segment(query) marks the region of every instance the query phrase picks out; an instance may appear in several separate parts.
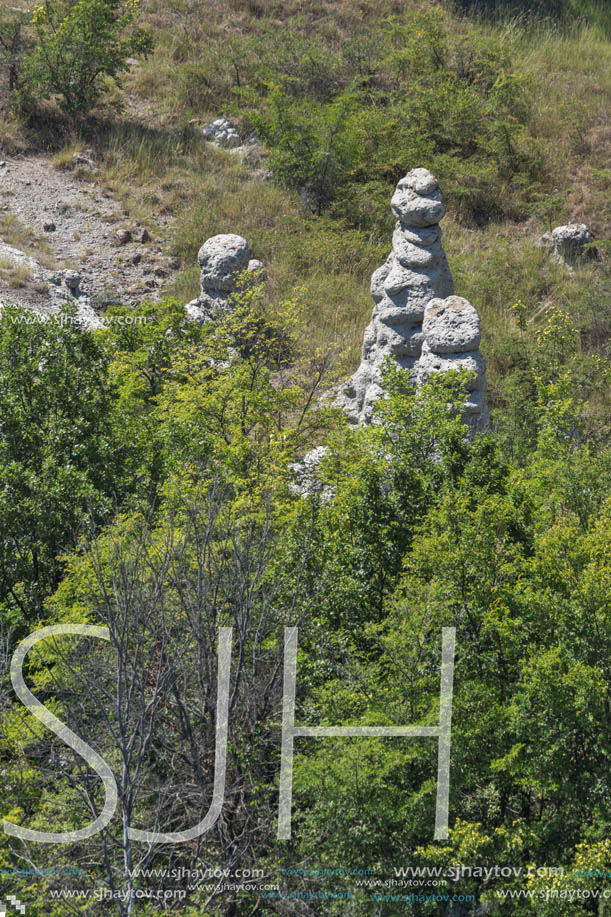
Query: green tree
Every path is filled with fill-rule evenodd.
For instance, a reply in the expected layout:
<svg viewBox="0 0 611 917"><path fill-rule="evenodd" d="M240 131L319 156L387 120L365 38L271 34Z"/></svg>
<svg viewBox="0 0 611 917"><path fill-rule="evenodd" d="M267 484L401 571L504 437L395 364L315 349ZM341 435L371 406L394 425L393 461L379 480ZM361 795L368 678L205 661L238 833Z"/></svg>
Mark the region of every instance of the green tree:
<svg viewBox="0 0 611 917"><path fill-rule="evenodd" d="M21 12L12 12L6 13L3 9L0 13L0 64L6 71L9 92L15 90L19 87L21 69L26 45L25 26L28 18L26 14Z"/></svg>
<svg viewBox="0 0 611 917"><path fill-rule="evenodd" d="M108 377L108 356L98 339L79 330L72 322L23 323L23 310L14 307L3 310L0 326L0 607L7 617L30 620L34 614L41 614L44 598L58 585L64 568L59 556L71 550L90 523L113 511L115 499L120 500L129 484L128 435L121 432L122 423L115 413L117 394Z"/></svg>
<svg viewBox="0 0 611 917"><path fill-rule="evenodd" d="M121 73L129 68L125 59L134 54L147 55L152 47L152 38L145 31L132 28L137 10L137 0L46 0L33 12L32 23L36 39L36 48L27 60L27 75L31 89L45 99L59 94L62 107L73 118L87 115L102 95L108 78L118 80Z"/></svg>

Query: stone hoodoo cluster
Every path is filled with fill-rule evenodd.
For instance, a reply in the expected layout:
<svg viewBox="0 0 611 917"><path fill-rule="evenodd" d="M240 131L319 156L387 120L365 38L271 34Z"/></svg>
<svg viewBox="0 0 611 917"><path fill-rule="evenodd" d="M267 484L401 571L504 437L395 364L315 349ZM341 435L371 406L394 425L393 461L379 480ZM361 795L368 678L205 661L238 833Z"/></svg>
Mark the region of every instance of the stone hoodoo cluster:
<svg viewBox="0 0 611 917"><path fill-rule="evenodd" d="M342 387L337 399L353 423L371 422L374 402L382 395L381 364L390 356L406 371L410 371L415 382L422 385L432 373L464 368L474 371L476 375L470 384L471 391L465 409L464 420L477 429L487 427L488 419L485 398L485 364L479 352L480 334L478 313L467 301L454 295L453 281L441 242L440 222L445 212L442 195L437 181L427 169L419 168L408 173L398 184L391 201L391 208L397 220L392 242L392 250L385 264L372 273L371 294L375 304L371 321L365 331L361 364L349 381Z"/></svg>
<svg viewBox="0 0 611 917"><path fill-rule="evenodd" d="M261 262L255 259L251 259L248 243L243 237L233 234L221 234L209 238L201 247L198 254L198 261L200 269L200 296L186 305L188 316L197 321L208 321L220 309L225 310L231 308L232 295L237 290L240 274L245 271L254 272L259 271L263 266Z"/></svg>

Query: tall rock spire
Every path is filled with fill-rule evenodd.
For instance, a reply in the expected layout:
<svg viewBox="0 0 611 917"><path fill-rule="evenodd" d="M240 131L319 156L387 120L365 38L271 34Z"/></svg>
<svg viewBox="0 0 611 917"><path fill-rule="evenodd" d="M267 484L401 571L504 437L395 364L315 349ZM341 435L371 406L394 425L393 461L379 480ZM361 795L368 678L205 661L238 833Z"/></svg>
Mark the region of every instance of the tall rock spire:
<svg viewBox="0 0 611 917"><path fill-rule="evenodd" d="M392 241L392 250L386 262L372 274L371 293L375 303L371 321L365 330L361 365L339 392L337 403L344 408L353 423L367 423L371 421L374 403L382 393L380 366L389 355L404 369L410 371L415 382L420 385L434 372L465 368L477 373L465 409L465 421L478 429L487 427L488 419L485 398L485 364L478 350L480 337L479 318L475 309L465 300L454 296L453 281L441 242L439 222L446 213L438 181L425 169L419 168L409 172L398 184L391 201L391 208L397 220Z"/></svg>

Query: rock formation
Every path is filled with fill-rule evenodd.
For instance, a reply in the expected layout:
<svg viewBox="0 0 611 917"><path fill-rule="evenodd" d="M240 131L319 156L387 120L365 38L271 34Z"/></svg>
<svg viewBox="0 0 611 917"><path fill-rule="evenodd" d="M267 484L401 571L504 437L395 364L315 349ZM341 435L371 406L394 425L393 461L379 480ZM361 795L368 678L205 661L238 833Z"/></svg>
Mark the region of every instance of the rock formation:
<svg viewBox="0 0 611 917"><path fill-rule="evenodd" d="M53 271L45 268L31 256L0 241L0 262L12 265L23 272L27 279L23 281L23 287L14 290L0 291L0 307L10 304L20 305L41 315L41 320L48 319L58 314L64 305L73 301L76 305L75 322L84 329L90 330L103 326L103 322L94 309L91 297L80 289L81 277L80 273L74 270L65 270Z"/></svg>
<svg viewBox="0 0 611 917"><path fill-rule="evenodd" d="M478 350L481 337L478 312L466 299L453 295L443 299L437 298L430 300L425 309L422 327L423 339L421 354L413 370L415 382L419 385L425 384L433 373L464 369L473 374L466 385L468 396L464 406L463 421L476 430L483 430L488 427L489 421L485 392L486 381L485 372L485 361Z"/></svg>
<svg viewBox="0 0 611 917"><path fill-rule="evenodd" d="M238 130L229 119L223 118L219 118L207 125L203 130L203 135L205 140L226 148L232 148L239 147L242 142Z"/></svg>
<svg viewBox="0 0 611 917"><path fill-rule="evenodd" d="M544 233L537 242L537 246L548 250L552 260L557 263L571 269L583 263L589 258L596 257L595 252L584 247L593 241L592 235L586 224L576 223L570 223L555 228L550 232Z"/></svg>
<svg viewBox="0 0 611 917"><path fill-rule="evenodd" d="M586 260L587 254L584 246L592 241L592 235L585 224L570 223L565 225L556 227L551 234L553 249L553 257L558 262L572 267Z"/></svg>
<svg viewBox="0 0 611 917"><path fill-rule="evenodd" d="M488 422L485 398L485 364L479 352L480 333L478 313L466 300L454 296L453 281L441 242L440 221L446 212L437 180L424 168L411 171L399 182L391 201L391 208L397 220L392 242L392 250L385 264L372 273L371 294L375 304L371 321L365 331L361 365L340 391L336 402L345 409L352 423L371 422L374 403L382 393L380 368L386 357L392 357L405 371L410 371L415 382L420 385L434 372L465 368L475 371L477 376L469 386L473 389L465 409L465 421L476 428L484 428Z"/></svg>
<svg viewBox="0 0 611 917"><path fill-rule="evenodd" d="M210 320L216 310L231 308L232 295L237 289L239 274L244 271L256 272L262 268L262 263L255 259L250 259L250 253L247 241L243 237L233 234L221 234L209 238L201 247L198 254L198 261L200 269L200 296L186 305L187 314L194 320L201 321Z"/></svg>

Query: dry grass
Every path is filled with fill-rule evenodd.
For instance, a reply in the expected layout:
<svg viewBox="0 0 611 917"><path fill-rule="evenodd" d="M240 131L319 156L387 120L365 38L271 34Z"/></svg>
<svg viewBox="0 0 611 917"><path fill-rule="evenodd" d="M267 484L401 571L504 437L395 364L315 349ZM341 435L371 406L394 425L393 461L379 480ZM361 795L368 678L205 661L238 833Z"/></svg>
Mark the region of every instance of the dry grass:
<svg viewBox="0 0 611 917"><path fill-rule="evenodd" d="M566 208L566 218L588 223L597 236L609 236L611 229L611 201L596 172L609 168L611 154L611 43L601 38L593 29L583 28L571 35L562 34L559 30L543 32L538 35L519 30L510 36L521 59L521 65L529 79L533 98L533 133L544 142L548 170L555 187L571 191Z"/></svg>
<svg viewBox="0 0 611 917"><path fill-rule="evenodd" d="M232 90L215 71L214 91L208 92L204 78L195 111L188 111L188 101L176 102L182 65L213 67L216 54L222 56L225 69L232 58L234 40L288 26L334 48L351 36L363 36L387 14L403 18L415 8L430 8L432 3L387 0L316 0L305 5L301 0L192 0L171 10L162 0L145 0L143 11L156 36L156 52L126 77L127 117L113 125L93 126L85 138L72 138L55 160L57 167L71 166L73 153L84 146L93 147L101 181L132 216L155 232L157 219L162 213L173 220L173 250L182 260L183 272L166 290L186 301L198 293L197 250L206 237L222 232L238 232L248 239L254 256L264 260L268 272L267 293L271 300L286 297L295 286L307 288L304 303L311 324L313 344L332 343L339 347L353 364L358 361L363 329L370 317L369 275L385 256L391 237L382 247L336 223L313 217L303 209L296 195L262 179L265 162L246 164L239 157L202 143L200 131L183 125L194 114L204 120L222 113ZM544 152L545 168L540 180L550 190L569 191L559 222L575 219L588 223L598 238L611 236L609 205L611 134L607 113L611 110L611 49L599 30L584 27L556 28L515 23L479 26L483 34L501 35L531 93L531 130ZM575 284L551 266L534 243L545 227L538 221L492 223L472 231L448 214L445 241L458 292L470 297L482 313L488 355L502 350L505 337L516 326L511 307L520 298L535 312L542 303L565 302ZM589 290L601 269L593 265L582 280ZM578 290L572 308L578 313L585 298ZM34 253L38 258L40 241L36 239Z"/></svg>
<svg viewBox="0 0 611 917"><path fill-rule="evenodd" d="M75 169L74 154L83 150L83 143L75 140L74 140L53 156L51 161L53 166L60 171L71 171Z"/></svg>
<svg viewBox="0 0 611 917"><path fill-rule="evenodd" d="M55 265L53 254L46 240L40 237L34 230L22 223L16 215L6 212L0 212L0 238L10 246L24 252L39 261L44 266L52 269Z"/></svg>
<svg viewBox="0 0 611 917"><path fill-rule="evenodd" d="M16 263L8 259L0 258L0 281L6 282L11 289L17 289L25 287L32 278L31 270L25 265Z"/></svg>

